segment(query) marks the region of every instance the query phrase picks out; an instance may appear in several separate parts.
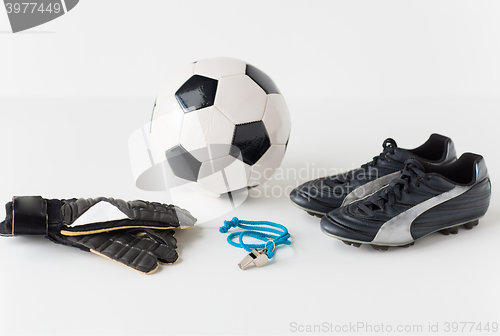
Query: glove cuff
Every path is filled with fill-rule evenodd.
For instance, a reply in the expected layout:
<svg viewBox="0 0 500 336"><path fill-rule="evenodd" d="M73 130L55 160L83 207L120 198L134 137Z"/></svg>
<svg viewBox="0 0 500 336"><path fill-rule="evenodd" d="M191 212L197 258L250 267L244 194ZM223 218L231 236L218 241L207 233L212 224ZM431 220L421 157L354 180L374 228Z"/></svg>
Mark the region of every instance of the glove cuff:
<svg viewBox="0 0 500 336"><path fill-rule="evenodd" d="M20 196L14 197L12 201L6 204L6 218L4 222L0 223L0 234L9 236L28 235L47 235L51 226L60 222L60 200L47 200L39 196Z"/></svg>
<svg viewBox="0 0 500 336"><path fill-rule="evenodd" d="M13 235L46 235L48 230L47 201L39 196L22 196L20 197L14 197L12 207L13 211L12 220L12 231Z"/></svg>

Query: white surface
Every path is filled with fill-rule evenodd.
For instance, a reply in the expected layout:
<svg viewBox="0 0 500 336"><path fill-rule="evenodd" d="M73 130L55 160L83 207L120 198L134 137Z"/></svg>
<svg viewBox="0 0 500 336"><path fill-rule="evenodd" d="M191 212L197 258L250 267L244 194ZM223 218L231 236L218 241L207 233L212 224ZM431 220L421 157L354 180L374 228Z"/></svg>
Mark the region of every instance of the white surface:
<svg viewBox="0 0 500 336"><path fill-rule="evenodd" d="M174 96L176 91L194 74L194 63L184 65L180 66L173 71L168 77L168 80L163 79L161 83L161 89L157 95L158 100L164 97ZM155 77L156 72L152 72L150 77ZM126 95L125 91L117 94L120 95ZM104 91L108 93L108 90ZM137 94L131 94L136 96ZM150 95L150 93L146 95Z"/></svg>
<svg viewBox="0 0 500 336"><path fill-rule="evenodd" d="M290 334L290 323L307 324L332 323L338 325L360 322L399 325L439 323L442 332L445 322L499 322L500 298L498 265L500 225L499 201L494 192L500 167L497 132L500 103L500 3L487 1L334 1L254 1L243 4L239 1L84 1L63 17L20 35L0 34L0 124L0 148L3 159L0 169L0 201L7 202L13 195L39 195L60 198L110 196L118 198L169 201L164 192L144 192L135 187L128 158L127 138L150 119L154 98L170 72L192 60L222 55L244 59L268 73L283 92L292 116L292 134L282 168L268 183L251 191L251 196L237 209L194 229L177 233L181 261L146 277L104 258L53 243L41 237L0 238L0 262L0 334L123 334ZM357 249L323 235L318 228L318 220L292 207L285 193L301 182L322 175L359 166L381 151L381 142L390 136L406 149L423 143L432 131L453 137L459 154L468 150L485 156L493 184L491 209L475 229L448 236L433 235L406 249L392 249L383 253L364 247ZM293 246L279 249L274 260L265 268L242 271L236 266L246 253L230 246L216 228L233 216L253 220L271 220L287 225L293 237ZM0 9L0 30L9 31L7 17Z"/></svg>

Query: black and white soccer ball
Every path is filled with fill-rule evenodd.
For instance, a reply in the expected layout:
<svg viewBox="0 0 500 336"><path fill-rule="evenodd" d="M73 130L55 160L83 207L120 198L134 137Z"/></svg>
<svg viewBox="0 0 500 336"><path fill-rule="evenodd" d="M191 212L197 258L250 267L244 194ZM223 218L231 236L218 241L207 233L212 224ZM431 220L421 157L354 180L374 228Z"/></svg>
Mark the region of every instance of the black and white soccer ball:
<svg viewBox="0 0 500 336"><path fill-rule="evenodd" d="M281 164L288 142L291 125L289 112L284 99L277 87L270 77L255 67L240 60L231 58L213 58L195 62L186 67L170 79L162 89L156 100L151 123L151 137L158 150L164 152L171 170L175 176L189 183L197 184L210 193L218 195L248 187L257 186L269 178Z"/></svg>

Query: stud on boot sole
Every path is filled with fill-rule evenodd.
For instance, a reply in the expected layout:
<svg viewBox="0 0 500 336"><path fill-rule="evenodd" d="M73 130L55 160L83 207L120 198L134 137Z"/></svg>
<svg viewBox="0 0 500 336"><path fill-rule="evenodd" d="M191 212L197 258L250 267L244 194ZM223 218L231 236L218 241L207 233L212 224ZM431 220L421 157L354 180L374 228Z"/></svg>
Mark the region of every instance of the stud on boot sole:
<svg viewBox="0 0 500 336"><path fill-rule="evenodd" d="M360 248L359 247L363 244L359 243L356 243L348 241L342 240L343 243L350 246L352 245L352 246Z"/></svg>
<svg viewBox="0 0 500 336"><path fill-rule="evenodd" d="M441 234L446 235L453 234L457 234L458 232L458 227L453 227L451 228L447 228L439 231Z"/></svg>
<svg viewBox="0 0 500 336"><path fill-rule="evenodd" d="M307 211L306 212L310 215L315 217L322 218L323 216L323 215Z"/></svg>
<svg viewBox="0 0 500 336"><path fill-rule="evenodd" d="M376 250L380 250L385 251L389 249L389 246L378 245L370 244L372 248Z"/></svg>
<svg viewBox="0 0 500 336"><path fill-rule="evenodd" d="M469 230L473 228L478 225L479 220L474 220L476 221L472 221L464 224L463 225L464 228Z"/></svg>

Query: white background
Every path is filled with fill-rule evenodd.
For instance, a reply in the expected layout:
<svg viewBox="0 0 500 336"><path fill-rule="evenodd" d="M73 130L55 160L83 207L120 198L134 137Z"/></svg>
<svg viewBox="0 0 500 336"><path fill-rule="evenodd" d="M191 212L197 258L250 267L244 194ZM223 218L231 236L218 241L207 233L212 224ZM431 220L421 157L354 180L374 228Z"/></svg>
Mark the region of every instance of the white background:
<svg viewBox="0 0 500 336"><path fill-rule="evenodd" d="M495 190L500 162L498 155L498 114L500 107L500 1L111 1L84 0L65 16L25 32L12 35L5 11L0 10L0 201L7 203L12 196L33 194L59 198L109 196L118 198L169 201L164 194L137 190L130 170L127 142L131 133L149 120L156 93L171 73L190 61L217 56L240 58L264 70L275 80L287 100L292 116L292 135L282 169L302 169L303 176L269 180L266 186L279 196L279 191L316 176L317 168L348 169L361 165L380 152L382 140L391 136L405 149L420 145L434 131L454 138L458 152L471 151L485 156ZM392 249L383 253L364 247L356 250L320 233L318 220L293 207L285 194L274 198L256 197L255 192L239 209L178 235L181 262L146 277L108 260L37 237L0 238L0 334L293 334L290 323L343 325L360 322L381 325L421 324L425 333L429 323L438 323L442 332L446 322L500 322L499 221L498 199L493 195L490 209L477 228L451 236L433 235L406 249ZM228 245L216 228L232 216L252 220L271 220L287 225L294 238L292 247L279 248L275 260L265 268L240 271L236 265L245 253Z"/></svg>

